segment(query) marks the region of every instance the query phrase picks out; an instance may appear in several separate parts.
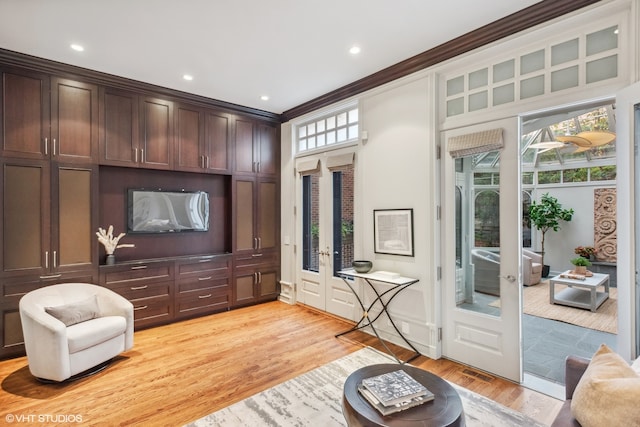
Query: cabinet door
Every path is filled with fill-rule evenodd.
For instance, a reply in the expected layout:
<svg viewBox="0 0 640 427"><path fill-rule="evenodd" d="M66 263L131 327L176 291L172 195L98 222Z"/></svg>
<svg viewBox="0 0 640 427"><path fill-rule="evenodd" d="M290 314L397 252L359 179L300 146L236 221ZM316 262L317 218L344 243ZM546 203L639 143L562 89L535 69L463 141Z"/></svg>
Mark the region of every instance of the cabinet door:
<svg viewBox="0 0 640 427"><path fill-rule="evenodd" d="M233 291L233 305L236 306L250 304L257 301L256 294L257 278L257 274L254 270L248 269L237 269L235 273L235 277Z"/></svg>
<svg viewBox="0 0 640 427"><path fill-rule="evenodd" d="M277 240L279 229L279 203L277 182L273 181L260 180L258 183L258 201L259 213L257 219L257 238L258 240L257 249L262 250L271 249L277 247Z"/></svg>
<svg viewBox="0 0 640 427"><path fill-rule="evenodd" d="M279 295L278 270L277 266L273 266L269 267L262 267L258 273L258 296L261 301L264 301L274 299Z"/></svg>
<svg viewBox="0 0 640 427"><path fill-rule="evenodd" d="M235 148L235 171L243 173L253 173L255 168L254 147L254 126L253 122L238 119L235 123L236 127Z"/></svg>
<svg viewBox="0 0 640 427"><path fill-rule="evenodd" d="M53 77L51 96L51 140L50 149L52 158L66 162L97 163L98 159L98 91L97 86Z"/></svg>
<svg viewBox="0 0 640 427"><path fill-rule="evenodd" d="M49 76L42 74L5 69L0 71L2 75L2 85L0 93L0 136L1 148L0 155L6 157L16 157L36 159L42 159L48 157L47 149L49 134Z"/></svg>
<svg viewBox="0 0 640 427"><path fill-rule="evenodd" d="M138 121L138 96L133 93L121 91L110 88L103 88L101 92L101 105L103 109L100 115L100 136L99 140L100 152L100 164L118 166L137 166L139 154L137 141L139 132Z"/></svg>
<svg viewBox="0 0 640 427"><path fill-rule="evenodd" d="M91 212L97 212L95 205L97 198L97 169L89 167L74 167L70 165L58 165L54 170L52 190L53 189L52 201L54 205L52 211L52 224L57 224L52 228L53 234L51 268L55 271L78 270L80 268L90 268L98 264L96 259L98 250L95 235L97 228L97 215Z"/></svg>
<svg viewBox="0 0 640 427"><path fill-rule="evenodd" d="M229 117L209 111L205 112L205 130L204 134L205 138L205 166L209 171L222 172L229 172L231 169L230 165L231 151L231 145L229 135Z"/></svg>
<svg viewBox="0 0 640 427"><path fill-rule="evenodd" d="M140 162L145 168L162 169L171 169L173 165L172 159L173 155L173 102L150 98L143 98L140 104Z"/></svg>
<svg viewBox="0 0 640 427"><path fill-rule="evenodd" d="M48 274L51 260L50 245L50 169L49 161L24 160L16 159L6 159L0 163L2 167L2 196L0 200L2 207L1 213L3 226L0 230L2 241L2 271L5 276L29 273L38 274Z"/></svg>
<svg viewBox="0 0 640 427"><path fill-rule="evenodd" d="M236 179L235 184L235 227L235 252L248 251L253 251L257 246L254 230L255 206L255 179L250 179L244 180L240 179Z"/></svg>
<svg viewBox="0 0 640 427"><path fill-rule="evenodd" d="M258 161L257 172L264 175L275 175L278 173L279 155L279 142L277 139L277 132L275 127L260 124L258 127L258 142L256 145L257 157Z"/></svg>
<svg viewBox="0 0 640 427"><path fill-rule="evenodd" d="M175 165L177 170L198 172L202 172L205 165L205 158L203 151L202 124L202 113L198 109L185 106L177 106L175 126L176 133L175 142Z"/></svg>

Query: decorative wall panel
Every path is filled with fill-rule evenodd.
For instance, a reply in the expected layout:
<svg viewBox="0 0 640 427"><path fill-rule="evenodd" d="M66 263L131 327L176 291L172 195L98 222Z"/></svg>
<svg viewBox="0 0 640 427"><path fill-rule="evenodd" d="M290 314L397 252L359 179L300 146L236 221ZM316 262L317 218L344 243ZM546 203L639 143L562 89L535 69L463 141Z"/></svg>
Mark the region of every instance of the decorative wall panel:
<svg viewBox="0 0 640 427"><path fill-rule="evenodd" d="M601 188L594 190L594 245L597 250L597 259L600 261L616 263L617 259L617 227L616 212L617 197L615 188Z"/></svg>

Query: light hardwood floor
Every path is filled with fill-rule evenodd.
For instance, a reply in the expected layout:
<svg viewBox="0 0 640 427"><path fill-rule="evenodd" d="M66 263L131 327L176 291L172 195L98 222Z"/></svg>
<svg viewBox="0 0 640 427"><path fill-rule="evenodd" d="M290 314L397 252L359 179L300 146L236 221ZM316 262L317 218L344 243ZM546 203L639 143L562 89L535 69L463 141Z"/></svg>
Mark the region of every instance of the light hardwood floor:
<svg viewBox="0 0 640 427"><path fill-rule="evenodd" d="M30 375L25 357L0 361L0 425L6 425L15 416L14 425L53 425L52 420L81 418L81 423L71 422L67 425L124 426L180 426L235 402L369 345L384 350L372 336L358 331L339 338L333 336L351 326L347 322L300 305L294 306L279 302L272 302L135 332L133 349L121 355L105 370L88 378L64 384L41 384ZM476 376L477 371L444 359L434 360L421 356L411 363L550 425L562 402L499 378Z"/></svg>

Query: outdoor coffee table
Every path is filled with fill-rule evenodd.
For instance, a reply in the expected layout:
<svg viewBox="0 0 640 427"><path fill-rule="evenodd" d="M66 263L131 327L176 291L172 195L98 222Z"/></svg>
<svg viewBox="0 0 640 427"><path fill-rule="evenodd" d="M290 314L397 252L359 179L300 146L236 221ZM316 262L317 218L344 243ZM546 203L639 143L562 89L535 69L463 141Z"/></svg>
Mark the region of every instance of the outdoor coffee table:
<svg viewBox="0 0 640 427"><path fill-rule="evenodd" d="M561 276L571 273L568 271L550 279L550 303L586 309L596 312L597 308L609 297L609 291L610 287L608 274L593 273L593 277L587 277L583 280L572 279ZM560 284L568 287L556 293L555 286ZM604 286L604 291L598 291L599 286Z"/></svg>

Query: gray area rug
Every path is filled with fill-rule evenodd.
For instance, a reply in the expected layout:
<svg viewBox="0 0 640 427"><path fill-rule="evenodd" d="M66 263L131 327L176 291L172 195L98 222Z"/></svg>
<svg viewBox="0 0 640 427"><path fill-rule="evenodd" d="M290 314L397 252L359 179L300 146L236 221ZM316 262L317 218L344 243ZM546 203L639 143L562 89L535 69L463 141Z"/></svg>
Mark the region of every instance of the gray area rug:
<svg viewBox="0 0 640 427"><path fill-rule="evenodd" d="M221 426L227 427L262 426L284 427L321 426L347 426L342 413L342 390L347 377L354 371L362 367L374 364L395 362L390 357L368 347L363 349L287 381L188 424L189 427ZM467 427L504 427L525 426L530 427L545 426L532 419L469 390L453 385L461 397L465 413Z"/></svg>

